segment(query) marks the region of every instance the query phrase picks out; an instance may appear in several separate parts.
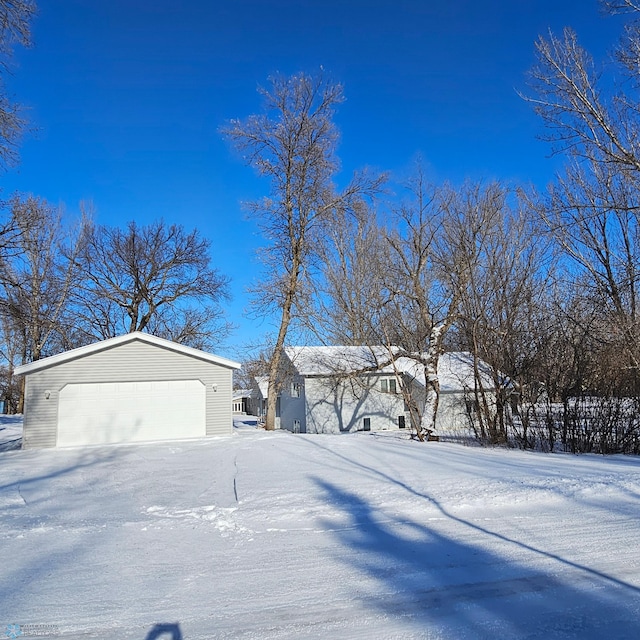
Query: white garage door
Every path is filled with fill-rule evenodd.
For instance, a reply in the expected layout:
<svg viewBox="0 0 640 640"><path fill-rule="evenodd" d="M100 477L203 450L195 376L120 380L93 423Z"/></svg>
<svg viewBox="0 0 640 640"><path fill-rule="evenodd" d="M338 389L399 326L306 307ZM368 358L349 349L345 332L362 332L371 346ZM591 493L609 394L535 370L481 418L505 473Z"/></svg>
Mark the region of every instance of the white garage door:
<svg viewBox="0 0 640 640"><path fill-rule="evenodd" d="M206 436L205 385L198 380L181 381L155 381L116 383L70 384L61 389L59 401L57 443L59 447L122 442L134 442Z"/></svg>

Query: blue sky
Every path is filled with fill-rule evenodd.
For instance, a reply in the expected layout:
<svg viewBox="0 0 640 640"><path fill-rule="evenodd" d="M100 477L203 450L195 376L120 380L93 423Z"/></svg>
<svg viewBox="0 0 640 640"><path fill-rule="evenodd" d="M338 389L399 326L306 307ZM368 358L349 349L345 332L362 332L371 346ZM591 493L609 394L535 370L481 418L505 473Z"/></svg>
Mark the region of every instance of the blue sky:
<svg viewBox="0 0 640 640"><path fill-rule="evenodd" d="M416 155L421 154L433 180L499 179L543 185L551 179L559 161L548 157L549 147L535 138L543 130L531 108L516 93L526 89L526 73L534 61L534 41L539 34L571 24L586 48L603 60L620 34L621 18L603 17L596 0L203 0L40 0L40 12L34 23L34 48L17 52L17 63L8 85L15 98L27 106L33 131L23 141L19 166L0 177L4 195L17 190L34 193L75 213L81 200L92 200L99 223L121 225L132 219L144 224L159 218L197 228L212 241L213 264L232 278L233 301L228 305L230 318L239 326L225 351L238 355L244 342L256 341L272 326L242 316L249 303L245 291L261 274L253 253L261 242L240 203L266 194L268 187L235 157L218 130L229 118L244 117L261 109L256 88L274 73L312 72L322 66L332 78L344 84L347 99L336 116L342 136L339 152L345 176L366 165L393 172L397 178L407 174Z"/></svg>

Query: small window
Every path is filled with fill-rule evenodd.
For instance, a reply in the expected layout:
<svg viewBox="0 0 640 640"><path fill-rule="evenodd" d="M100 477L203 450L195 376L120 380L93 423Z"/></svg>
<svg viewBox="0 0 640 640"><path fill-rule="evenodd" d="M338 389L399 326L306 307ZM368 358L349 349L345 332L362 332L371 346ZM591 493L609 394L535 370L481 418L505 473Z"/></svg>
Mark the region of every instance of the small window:
<svg viewBox="0 0 640 640"><path fill-rule="evenodd" d="M380 382L381 393L389 393L396 394L396 379L381 379Z"/></svg>
<svg viewBox="0 0 640 640"><path fill-rule="evenodd" d="M292 383L291 388L291 396L297 398L301 397L300 396L300 383Z"/></svg>
<svg viewBox="0 0 640 640"><path fill-rule="evenodd" d="M366 431L370 431L371 429L371 421L369 417L365 417L363 420L363 430Z"/></svg>
<svg viewBox="0 0 640 640"><path fill-rule="evenodd" d="M293 433L300 433L300 420L294 420L293 423Z"/></svg>
<svg viewBox="0 0 640 640"><path fill-rule="evenodd" d="M399 417L398 415L398 427L401 429L405 429L405 417L404 415L400 415Z"/></svg>

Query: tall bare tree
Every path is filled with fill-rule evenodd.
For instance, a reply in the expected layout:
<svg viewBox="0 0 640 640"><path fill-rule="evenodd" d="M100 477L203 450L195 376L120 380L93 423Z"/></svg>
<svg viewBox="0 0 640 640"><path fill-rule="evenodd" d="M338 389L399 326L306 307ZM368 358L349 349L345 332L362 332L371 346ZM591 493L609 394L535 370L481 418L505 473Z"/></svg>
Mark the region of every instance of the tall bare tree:
<svg viewBox="0 0 640 640"><path fill-rule="evenodd" d="M117 227L93 226L78 261L82 276L81 284L76 290L76 309L80 325L91 338L109 338L124 332L146 331L195 346L219 343L227 334L229 326L224 322L220 302L227 297L227 278L211 267L210 244L197 230L187 232L181 225L167 225L162 220L145 226L130 222L124 230Z"/></svg>
<svg viewBox="0 0 640 640"><path fill-rule="evenodd" d="M5 251L0 261L0 284L2 288L0 299L4 344L7 351L4 355L8 363L8 373L11 378L15 358L20 365L61 350L67 339L67 332L70 324L69 309L72 288L77 285L78 273L76 258L84 240L84 227L82 223L74 230L64 224L60 210L51 206L44 200L31 196L23 197L15 196L11 201L11 227L15 230L11 251Z"/></svg>
<svg viewBox="0 0 640 640"><path fill-rule="evenodd" d="M322 278L318 280L314 297L313 312L309 314L309 330L315 332L320 341L340 345L379 345L381 339L378 319L382 311L384 288L382 277L386 263L385 254L389 250L384 239L384 231L379 225L373 212L364 211L362 216L346 218L327 230L324 240L321 264Z"/></svg>
<svg viewBox="0 0 640 640"><path fill-rule="evenodd" d="M315 76L299 74L290 77L274 76L268 88L259 90L264 100L264 112L244 120L233 120L223 129L223 133L243 156L244 161L270 182L270 196L250 204L250 210L257 220L267 242L262 254L267 275L256 292L256 300L259 310L266 315L276 312L279 316L277 332L269 369L269 385L266 429L275 429L276 404L279 391L283 348L290 328L295 319L313 269L313 262L328 224L355 207L363 196L377 189L380 180L370 180L365 174L357 174L344 190L338 191L332 183L339 167L336 151L338 132L333 120L336 107L343 101L342 85L328 81L322 74Z"/></svg>
<svg viewBox="0 0 640 640"><path fill-rule="evenodd" d="M566 168L551 187L540 207L541 214L575 270L579 272L590 299L598 301L612 328L612 339L623 346L630 366L640 372L640 318L638 314L640 271L640 226L638 215L640 204L640 119L637 107L640 97L640 25L635 21L628 24L613 63L615 73L627 77L627 81L614 91L602 70L598 70L592 58L579 44L575 32L566 28L560 38L552 33L537 42L538 65L531 71L533 95L527 97L547 125L548 138L556 151L567 158ZM629 0L617 0L602 4L612 11L640 12L638 4Z"/></svg>

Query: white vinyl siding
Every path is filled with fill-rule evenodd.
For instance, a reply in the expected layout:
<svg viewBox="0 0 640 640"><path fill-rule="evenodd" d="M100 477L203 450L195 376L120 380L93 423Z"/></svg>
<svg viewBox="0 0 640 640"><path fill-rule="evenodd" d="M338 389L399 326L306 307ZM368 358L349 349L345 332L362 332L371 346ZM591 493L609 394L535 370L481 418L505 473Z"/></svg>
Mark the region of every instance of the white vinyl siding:
<svg viewBox="0 0 640 640"><path fill-rule="evenodd" d="M401 395L381 392L380 376L372 375L370 376L360 376L356 381L350 380L345 382L324 376L307 377L305 382L306 432L311 433L338 433L364 430L364 418L368 418L371 430L398 429L397 415L404 415L404 402Z"/></svg>
<svg viewBox="0 0 640 640"><path fill-rule="evenodd" d="M205 387L206 436L229 435L232 431L232 373L233 369L140 340L134 340L30 373L26 377L24 431L23 447L27 448L54 447L57 441L58 404L61 390L68 384L87 383L118 383L159 381L199 380ZM185 404L178 396L172 399L180 409L185 409Z"/></svg>

